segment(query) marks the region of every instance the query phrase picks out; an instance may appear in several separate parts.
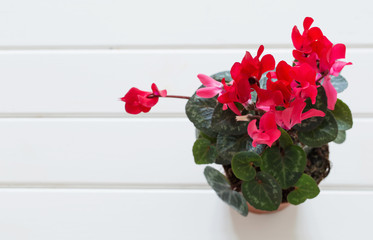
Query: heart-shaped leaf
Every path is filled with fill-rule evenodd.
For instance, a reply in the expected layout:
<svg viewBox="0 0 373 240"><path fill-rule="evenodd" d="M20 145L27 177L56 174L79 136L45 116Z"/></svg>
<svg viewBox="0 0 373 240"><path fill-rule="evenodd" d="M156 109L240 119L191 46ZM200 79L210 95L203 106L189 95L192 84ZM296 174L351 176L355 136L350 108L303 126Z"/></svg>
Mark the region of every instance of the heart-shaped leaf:
<svg viewBox="0 0 373 240"><path fill-rule="evenodd" d="M302 148L298 146L292 145L282 150L277 147L272 147L265 150L262 156L261 170L273 176L281 186L283 189L287 189L295 184L301 176L306 166L306 154Z"/></svg>
<svg viewBox="0 0 373 240"><path fill-rule="evenodd" d="M245 198L251 205L257 209L269 211L277 210L281 202L282 196L282 191L280 186L274 178L268 174L263 172L258 172L255 178L250 181L243 182L241 186L241 190Z"/></svg>
<svg viewBox="0 0 373 240"><path fill-rule="evenodd" d="M210 140L204 138L200 138L195 141L195 142L193 146L193 153L194 159L196 164L206 164L213 163L215 160L217 156L217 152L216 148L210 141Z"/></svg>
<svg viewBox="0 0 373 240"><path fill-rule="evenodd" d="M256 173L256 171L253 165L258 166L260 166L261 162L261 157L257 154L253 152L243 151L245 152L240 152L234 155L233 159L232 160L232 169L235 176L240 179L243 180L249 181L255 177Z"/></svg>
<svg viewBox="0 0 373 240"><path fill-rule="evenodd" d="M337 123L333 115L330 111L328 111L323 121L320 126L319 125L316 129L306 132L299 132L298 135L300 141L306 145L314 147L319 147L332 141L337 138L338 132L338 128Z"/></svg>
<svg viewBox="0 0 373 240"><path fill-rule="evenodd" d="M218 132L214 132L211 127L211 122L213 113L217 104L217 99L216 97L212 98L201 98L194 94L188 101L186 105L186 114L189 119L194 125L195 127L211 137L216 137Z"/></svg>
<svg viewBox="0 0 373 240"><path fill-rule="evenodd" d="M247 134L240 136L230 136L226 135L218 134L217 140L216 147L218 151L218 159L216 163L224 165L230 164L233 157L236 153L243 151L250 151L254 152L258 154L261 154L264 148L264 145L258 145L254 148L252 145L252 140Z"/></svg>
<svg viewBox="0 0 373 240"><path fill-rule="evenodd" d="M344 142L346 138L346 131L342 130L337 132L339 133L338 134L335 140L334 141L335 143L340 144Z"/></svg>
<svg viewBox="0 0 373 240"><path fill-rule="evenodd" d="M248 206L246 201L244 197L238 192L232 190L229 183L224 175L217 170L209 166L207 166L204 171L204 174L208 183L221 199L226 203L232 207L239 213L244 216L248 216Z"/></svg>
<svg viewBox="0 0 373 240"><path fill-rule="evenodd" d="M351 128L352 128L353 122L353 120L351 112L349 108L342 100L338 99L337 100L334 110L332 112L337 122L338 128L338 130L347 130Z"/></svg>
<svg viewBox="0 0 373 240"><path fill-rule="evenodd" d="M289 146L293 145L293 141L289 134L288 133L288 132L281 128L280 127L281 135L279 139L280 146L283 148L289 147Z"/></svg>
<svg viewBox="0 0 373 240"><path fill-rule="evenodd" d="M346 80L343 76L339 75L340 76L331 76L331 83L334 87L338 93L340 93L344 91L348 86L348 82Z"/></svg>
<svg viewBox="0 0 373 240"><path fill-rule="evenodd" d="M295 185L295 190L294 190L288 194L287 198L288 202L294 205L298 205L302 203L307 199L311 199L315 197L319 194L320 191L317 184L314 179L310 176L304 173Z"/></svg>
<svg viewBox="0 0 373 240"><path fill-rule="evenodd" d="M229 109L225 110L223 110L223 105L219 103L215 108L212 118L211 123L211 127L214 132L218 132L219 134L230 135L241 135L247 132L247 130L248 122L244 121L236 121L236 114Z"/></svg>

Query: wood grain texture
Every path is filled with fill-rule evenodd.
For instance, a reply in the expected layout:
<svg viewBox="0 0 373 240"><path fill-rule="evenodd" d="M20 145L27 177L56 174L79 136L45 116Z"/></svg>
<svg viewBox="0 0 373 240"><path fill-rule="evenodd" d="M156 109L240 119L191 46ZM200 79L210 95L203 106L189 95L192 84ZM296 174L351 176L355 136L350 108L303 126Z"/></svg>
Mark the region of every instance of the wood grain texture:
<svg viewBox="0 0 373 240"><path fill-rule="evenodd" d="M27 189L9 190L1 189L0 194L0 239L16 240L83 239L97 240L102 239L144 239L187 240L191 239L226 240L253 239L264 240L268 239L291 240L303 239L308 240L333 239L348 240L356 238L363 239L371 239L372 235L370 228L370 216L373 212L371 204L373 200L373 193L356 191L346 192L323 191L316 199L310 200L300 206L291 206L279 213L268 215L261 215L249 214L248 218L243 218L226 205L210 190L63 190L31 190Z"/></svg>
<svg viewBox="0 0 373 240"><path fill-rule="evenodd" d="M202 174L204 166L195 165L191 151L195 138L194 127L186 118L110 119L103 118L99 119L80 118L70 119L61 118L49 119L8 119L0 120L0 185L49 186L85 186L114 187L143 186L182 187L206 186L206 182ZM347 140L343 145L331 144L331 154L330 158L333 164L331 174L321 186L332 188L348 187L373 188L373 177L370 170L373 166L373 161L370 151L370 137L373 133L371 127L373 119L355 119L354 128L347 132Z"/></svg>
<svg viewBox="0 0 373 240"><path fill-rule="evenodd" d="M115 47L147 46L224 45L271 44L290 45L290 39L291 30L296 23L301 28L304 16L311 16L316 19L316 25L321 26L326 35L332 40L349 44L371 44L373 40L372 30L366 27L371 21L372 12L371 3L365 0L348 1L344 0L338 2L318 0L312 2L288 0L282 1L262 0L264 1L244 0L224 1L200 0L180 1L162 0L156 1L148 0L132 1L110 0L76 0L72 1L44 0L14 0L0 2L0 25L0 46L13 48L22 47L102 47L106 48Z"/></svg>
<svg viewBox="0 0 373 240"><path fill-rule="evenodd" d="M42 116L53 114L61 116L67 116L92 113L96 116L103 114L115 114L124 115L123 103L118 100L133 86L149 91L151 83L156 82L160 89L167 89L170 94L191 96L200 85L200 81L196 77L198 73L212 74L221 71L230 69L234 62L241 61L246 49L232 50L225 49L195 50L139 50L95 51L84 50L74 51L0 51L0 101L7 104L0 104L0 115L14 116L20 114L31 116ZM349 80L350 87L339 96L348 104L354 113L368 114L373 112L373 105L368 101L354 101L362 96L369 96L373 85L370 75L370 67L373 57L373 49L348 49L347 58L355 64L346 67L342 74ZM158 114L184 114L186 100L179 99L162 99L150 112ZM278 61L284 59L290 62L291 58L291 49L267 49L266 53L272 53ZM257 49L247 49L255 53Z"/></svg>

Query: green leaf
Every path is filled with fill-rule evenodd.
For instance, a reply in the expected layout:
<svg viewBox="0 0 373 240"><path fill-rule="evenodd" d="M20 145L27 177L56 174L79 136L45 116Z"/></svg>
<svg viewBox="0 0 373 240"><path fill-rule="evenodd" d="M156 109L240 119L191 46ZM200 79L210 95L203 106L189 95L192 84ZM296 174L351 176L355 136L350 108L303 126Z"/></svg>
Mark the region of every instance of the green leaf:
<svg viewBox="0 0 373 240"><path fill-rule="evenodd" d="M324 88L321 86L317 88L318 93L316 98L316 102L313 106L309 97L306 101L306 105L307 104L303 111L304 112L306 112L311 109L316 109L322 111L326 113L327 111L327 97ZM316 128L322 123L323 119L323 117L311 117L313 118L309 118L302 121L301 124L295 126L294 128L300 131L308 131L312 130Z"/></svg>
<svg viewBox="0 0 373 240"><path fill-rule="evenodd" d="M232 135L241 135L247 132L247 130L248 122L244 121L236 121L236 114L229 109L225 110L222 109L223 105L219 103L215 108L213 114L211 123L211 127L214 132L218 132L219 134Z"/></svg>
<svg viewBox="0 0 373 240"><path fill-rule="evenodd" d="M338 133L337 137L334 141L335 143L340 144L344 142L346 138L346 131L342 130L338 131Z"/></svg>
<svg viewBox="0 0 373 240"><path fill-rule="evenodd" d="M311 199L315 197L319 194L320 191L317 184L314 179L310 176L304 173L295 185L295 190L294 190L288 194L287 198L288 202L294 205L298 205L302 203L307 199Z"/></svg>
<svg viewBox="0 0 373 240"><path fill-rule="evenodd" d="M215 146L211 144L211 143L208 139L202 138L198 138L195 142L193 146L193 153L194 159L196 164L206 164L213 163L215 160L217 156L217 151Z"/></svg>
<svg viewBox="0 0 373 240"><path fill-rule="evenodd" d="M306 145L314 147L320 147L325 144L332 141L337 138L338 132L338 128L337 123L333 115L329 110L323 120L323 121L320 126L319 125L316 129L306 132L298 132L298 136L300 141Z"/></svg>
<svg viewBox="0 0 373 240"><path fill-rule="evenodd" d="M232 81L232 77L231 76L230 71L223 71L221 72L216 73L210 76L212 77L212 78L216 80L221 82L224 77L225 79L225 81L228 82Z"/></svg>
<svg viewBox="0 0 373 240"><path fill-rule="evenodd" d="M337 100L334 110L332 112L337 122L338 128L340 130L347 130L351 128L352 128L353 122L352 116L351 112L349 108L342 100L338 99Z"/></svg>
<svg viewBox="0 0 373 240"><path fill-rule="evenodd" d="M339 75L340 76L331 76L331 83L334 87L338 93L340 93L344 91L348 86L348 82L346 80L343 76Z"/></svg>
<svg viewBox="0 0 373 240"><path fill-rule="evenodd" d="M216 143L216 136L215 138L208 135L204 133L203 132L196 128L195 130L196 132L196 138L204 138L210 140L210 142L215 143Z"/></svg>
<svg viewBox="0 0 373 240"><path fill-rule="evenodd" d="M289 146L293 145L293 143L292 139L288 133L288 132L281 128L280 127L281 135L279 139L280 146L283 148L289 147Z"/></svg>
<svg viewBox="0 0 373 240"><path fill-rule="evenodd" d="M250 181L244 181L241 187L241 190L245 198L251 205L257 209L269 211L273 211L279 208L282 198L282 191L280 186L273 177L266 173L262 172L258 172L255 178Z"/></svg>
<svg viewBox="0 0 373 240"><path fill-rule="evenodd" d="M221 199L226 203L232 207L239 213L244 216L248 216L248 208L247 203L244 197L238 192L232 190L229 183L224 175L217 170L209 166L207 166L204 171L204 174L208 183Z"/></svg>
<svg viewBox="0 0 373 240"><path fill-rule="evenodd" d="M302 148L298 146L293 145L286 148L282 151L277 147L272 147L265 150L262 156L261 170L271 175L276 179L283 189L287 189L295 184L301 176L306 166L306 154Z"/></svg>
<svg viewBox="0 0 373 240"><path fill-rule="evenodd" d="M240 152L234 155L233 159L232 160L232 169L235 176L240 179L248 181L254 178L256 174L256 171L253 165L260 166L261 162L261 157L257 154L253 152L249 152L245 151L244 152Z"/></svg>
<svg viewBox="0 0 373 240"><path fill-rule="evenodd" d="M195 127L211 137L216 137L217 133L212 130L211 125L212 115L214 111L217 104L217 98L201 98L194 94L188 101L186 105L186 112L187 116L192 123L193 123Z"/></svg>
<svg viewBox="0 0 373 240"><path fill-rule="evenodd" d="M218 134L217 140L216 147L218 151L218 158L216 162L218 164L226 165L231 163L231 161L234 155L239 152L244 151L250 151L254 152L258 154L261 154L263 150L265 145L258 145L255 149L252 145L252 140L247 134L240 136L232 136L220 134Z"/></svg>

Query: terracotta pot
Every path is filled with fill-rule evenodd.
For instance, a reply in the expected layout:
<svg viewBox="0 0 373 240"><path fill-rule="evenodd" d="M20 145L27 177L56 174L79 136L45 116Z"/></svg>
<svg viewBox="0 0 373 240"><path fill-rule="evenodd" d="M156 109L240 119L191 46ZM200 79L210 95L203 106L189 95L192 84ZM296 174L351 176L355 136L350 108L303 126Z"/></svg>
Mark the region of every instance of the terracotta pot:
<svg viewBox="0 0 373 240"><path fill-rule="evenodd" d="M247 203L249 211L249 213L262 214L266 214L275 213L280 211L284 209L290 205L290 204L286 202L287 203L281 203L278 209L274 211L270 211L260 210L255 208L248 203Z"/></svg>

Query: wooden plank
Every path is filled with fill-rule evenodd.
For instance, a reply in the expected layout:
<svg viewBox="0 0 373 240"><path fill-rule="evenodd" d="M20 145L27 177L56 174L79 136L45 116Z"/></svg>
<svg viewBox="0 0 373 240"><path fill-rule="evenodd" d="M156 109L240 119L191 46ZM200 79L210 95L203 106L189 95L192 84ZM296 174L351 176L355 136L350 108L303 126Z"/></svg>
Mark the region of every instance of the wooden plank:
<svg viewBox="0 0 373 240"><path fill-rule="evenodd" d="M149 91L152 82L156 82L161 89L167 89L170 94L177 94L191 96L200 84L196 76L199 73L212 74L224 70L228 70L235 61L240 61L245 52L245 49L233 50L198 50L128 50L106 51L0 51L0 74L1 80L0 101L7 104L0 104L0 115L11 115L43 116L50 114L64 115L79 114L120 114L124 112L123 103L117 100L133 86ZM355 65L346 67L343 73L350 82L350 87L341 96L350 106L354 113L373 113L373 105L368 101L355 101L362 96L369 96L373 85L369 72L373 57L373 49L349 49L347 57ZM152 109L151 113L172 114L184 114L186 100L176 99L161 99L158 105ZM267 49L278 59L291 60L291 49ZM257 50L250 49L253 53Z"/></svg>
<svg viewBox="0 0 373 240"><path fill-rule="evenodd" d="M78 119L59 118L51 119L10 119L0 119L0 185L21 186L70 186L74 187L85 186L117 186L121 187L136 186L186 187L206 187L206 182L203 175L203 166L195 165L192 154L192 147L195 140L194 126L185 118L168 119L158 118L134 119ZM354 128L347 133L347 140L343 145L331 144L331 154L330 158L333 163L331 174L321 186L329 188L352 187L373 188L373 177L370 170L373 166L373 160L370 149L373 119L355 119Z"/></svg>
<svg viewBox="0 0 373 240"><path fill-rule="evenodd" d="M79 0L72 1L44 0L16 0L1 2L0 23L0 46L13 48L29 46L34 47L112 47L150 46L219 45L268 44L283 44L290 45L291 41L290 35L292 27L296 24L301 27L304 16L313 16L316 20L316 25L321 27L331 40L351 44L373 44L373 38L372 30L366 28L366 24L372 22L372 9L370 1L358 0L353 2L345 0L339 1L338 6L332 1L315 0L312 4L292 0L278 1L266 0L262 1L246 0L237 0L233 2L204 0L177 1L165 0L154 1L150 0L133 1Z"/></svg>
<svg viewBox="0 0 373 240"><path fill-rule="evenodd" d="M218 240L232 239L267 239L290 240L302 239L306 240L333 239L347 240L356 238L361 239L370 239L372 235L370 227L371 223L373 192L345 191L340 192L324 191L315 199L310 200L299 206L291 206L281 212L268 215L259 215L251 214L246 218L242 217L228 207L211 190L80 190L60 190L0 189L0 235L1 239L21 240L32 239L44 240L55 239L69 239L73 240L84 239L140 239L214 239Z"/></svg>

